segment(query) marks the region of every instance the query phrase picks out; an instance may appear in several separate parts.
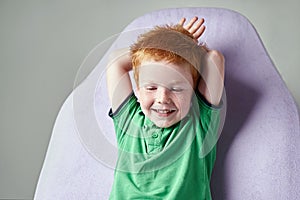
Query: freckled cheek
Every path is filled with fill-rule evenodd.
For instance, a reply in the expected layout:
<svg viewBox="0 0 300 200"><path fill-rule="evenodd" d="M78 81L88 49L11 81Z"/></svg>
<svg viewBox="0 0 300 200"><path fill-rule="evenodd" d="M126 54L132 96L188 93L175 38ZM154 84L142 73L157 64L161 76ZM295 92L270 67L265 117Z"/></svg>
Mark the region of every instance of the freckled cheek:
<svg viewBox="0 0 300 200"><path fill-rule="evenodd" d="M188 93L187 95L177 96L177 105L180 109L182 113L187 113L189 111L190 107L190 99Z"/></svg>
<svg viewBox="0 0 300 200"><path fill-rule="evenodd" d="M154 101L153 96L148 94L147 95L145 94L143 95L141 95L140 98L140 102L143 109L150 109L150 108L152 105Z"/></svg>
<svg viewBox="0 0 300 200"><path fill-rule="evenodd" d="M188 100L183 101L179 102L181 103L181 108L182 112L189 110L190 106L190 102L189 104Z"/></svg>

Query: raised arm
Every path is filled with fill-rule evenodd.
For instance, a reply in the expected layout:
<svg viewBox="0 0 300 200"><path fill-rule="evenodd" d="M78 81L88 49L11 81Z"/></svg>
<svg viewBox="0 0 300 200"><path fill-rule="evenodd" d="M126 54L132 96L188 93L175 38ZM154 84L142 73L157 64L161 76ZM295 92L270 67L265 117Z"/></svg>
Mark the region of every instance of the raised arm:
<svg viewBox="0 0 300 200"><path fill-rule="evenodd" d="M201 73L201 79L199 82L198 89L201 94L205 97L207 101L213 105L218 106L220 103L222 97L224 85L224 65L225 61L224 57L221 52L214 50L209 50L205 57L205 59L202 72Z"/></svg>
<svg viewBox="0 0 300 200"><path fill-rule="evenodd" d="M132 86L130 78L128 73L132 68L131 60L129 52L129 48L125 48L125 49L116 50L110 54L107 69L107 85L109 98L112 106L112 110L113 112L117 110L122 103L132 92Z"/></svg>
<svg viewBox="0 0 300 200"><path fill-rule="evenodd" d="M225 61L224 57L221 52L214 50L208 50L203 62L203 67L201 73L201 79L199 82L198 88L199 92L203 95L208 102L216 106L220 103L222 96L224 85L224 75ZM199 39L203 33L205 29L204 23L204 19L202 17L198 22L198 17L195 17L190 20L190 22L185 25L184 24L186 20L185 18L182 18L179 23L181 25L187 30L192 33L197 44Z"/></svg>

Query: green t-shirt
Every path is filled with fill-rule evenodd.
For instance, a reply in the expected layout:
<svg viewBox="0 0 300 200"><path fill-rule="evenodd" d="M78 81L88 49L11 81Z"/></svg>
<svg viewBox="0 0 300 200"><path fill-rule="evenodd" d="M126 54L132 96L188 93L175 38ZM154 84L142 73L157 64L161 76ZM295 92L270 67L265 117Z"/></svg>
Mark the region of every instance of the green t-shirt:
<svg viewBox="0 0 300 200"><path fill-rule="evenodd" d="M210 183L210 179L216 156L216 144L220 118L220 109L210 106L198 92L192 99L191 107L189 113L179 122L167 128L160 128L156 126L144 115L138 102L134 94L129 96L115 113L110 112L109 115L113 118L116 134L119 152L118 162L115 170L114 181L110 197L111 200L129 200L138 199L143 200L147 199L178 200L182 199L211 200Z"/></svg>

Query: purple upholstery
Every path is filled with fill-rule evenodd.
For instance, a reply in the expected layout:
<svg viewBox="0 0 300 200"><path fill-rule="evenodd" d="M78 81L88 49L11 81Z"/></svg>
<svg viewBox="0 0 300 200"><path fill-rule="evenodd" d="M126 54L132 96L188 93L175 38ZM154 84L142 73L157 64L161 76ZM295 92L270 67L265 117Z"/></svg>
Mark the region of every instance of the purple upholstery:
<svg viewBox="0 0 300 200"><path fill-rule="evenodd" d="M135 38L138 32L130 34L131 30L149 27L159 24L177 23L182 16L189 18L196 16L205 17L207 29L201 40L207 44L209 48L219 50L224 54L226 61L226 75L225 84L227 103L226 121L218 144L217 159L212 178L212 187L213 199L220 200L252 200L256 199L269 200L295 200L300 198L300 180L298 176L300 172L300 140L299 115L297 107L285 84L275 68L254 28L245 17L235 12L226 9L204 8L180 8L160 10L147 14L135 20L125 28L124 33L118 38L110 49L128 46ZM115 152L106 153L107 158L96 157L109 147L98 145L100 149L94 149L87 147L99 144L97 140L107 139L113 146L115 141L113 133L112 123L107 116L109 106L105 86L105 78L98 82L101 71L106 62L107 53L86 80L67 98L58 115L36 190L35 200L60 199L83 199L94 200L107 199L109 194L113 178L113 169L105 165L113 166ZM97 128L95 124L99 125L107 138L82 139L78 133L84 128L89 127L84 131L91 132ZM86 94L93 96L91 103L88 99ZM81 127L77 124L80 120L85 121ZM93 115L86 110L94 109ZM79 96L75 98L77 91Z"/></svg>

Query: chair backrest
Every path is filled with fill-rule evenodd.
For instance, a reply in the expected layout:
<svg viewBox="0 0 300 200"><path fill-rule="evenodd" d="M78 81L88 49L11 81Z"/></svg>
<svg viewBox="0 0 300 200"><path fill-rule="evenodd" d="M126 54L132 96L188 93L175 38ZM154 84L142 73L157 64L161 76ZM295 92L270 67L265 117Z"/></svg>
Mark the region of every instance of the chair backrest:
<svg viewBox="0 0 300 200"><path fill-rule="evenodd" d="M247 19L238 13L229 10L217 8L177 8L155 11L138 18L127 26L91 73L72 93L64 103L57 117L48 149L35 194L35 199L85 199L94 200L107 199L113 182L113 167L116 155L114 133L111 121L107 115L109 106L103 73L109 50L130 45L141 31L158 24L177 23L181 17L190 18L194 16L205 17L207 29L201 40L210 48L219 50L224 54L226 61L226 72L225 89L227 101L226 121L217 148L217 159L212 178L212 191L213 199L221 200L286 199L298 199L300 195L300 180L297 176L300 172L300 155L299 151L300 143L299 116L297 107L292 97L269 57L255 29Z"/></svg>

